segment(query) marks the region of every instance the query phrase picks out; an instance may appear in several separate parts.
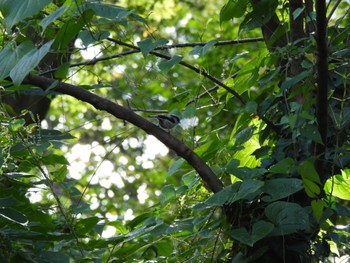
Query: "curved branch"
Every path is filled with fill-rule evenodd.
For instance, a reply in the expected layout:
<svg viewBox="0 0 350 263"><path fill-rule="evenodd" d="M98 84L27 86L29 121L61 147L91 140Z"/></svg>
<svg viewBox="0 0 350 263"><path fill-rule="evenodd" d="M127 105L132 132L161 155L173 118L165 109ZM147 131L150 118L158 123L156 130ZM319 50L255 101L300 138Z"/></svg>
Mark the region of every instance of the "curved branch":
<svg viewBox="0 0 350 263"><path fill-rule="evenodd" d="M216 175L204 161L195 153L181 141L152 123L133 112L133 111L90 92L80 87L62 82L59 82L54 89L57 92L69 95L77 99L88 103L95 107L96 109L108 112L117 118L127 121L133 124L143 130L147 133L154 136L169 148L175 151L177 155L185 159L198 173L210 190L215 193L221 190L224 186L220 179ZM28 75L22 83L35 85L45 90L53 84L55 80L40 76L34 75Z"/></svg>

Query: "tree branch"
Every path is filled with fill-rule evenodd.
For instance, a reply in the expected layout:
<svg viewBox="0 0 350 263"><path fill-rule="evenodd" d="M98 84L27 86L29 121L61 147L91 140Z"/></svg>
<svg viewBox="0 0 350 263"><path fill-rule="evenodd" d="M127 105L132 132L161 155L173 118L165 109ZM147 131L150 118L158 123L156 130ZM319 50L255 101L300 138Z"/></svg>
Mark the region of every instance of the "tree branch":
<svg viewBox="0 0 350 263"><path fill-rule="evenodd" d="M203 162L199 156L195 153L181 141L152 123L138 115L131 110L123 107L119 105L77 86L61 82L60 81L54 89L57 92L69 95L77 99L88 103L95 107L96 109L108 112L117 118L127 121L133 124L143 130L147 133L154 136L169 148L175 151L177 155L185 159L198 173L210 190L215 193L221 190L224 186L221 181L209 167L206 163ZM56 80L50 79L45 77L34 75L28 75L22 83L35 85L45 90L53 84Z"/></svg>
<svg viewBox="0 0 350 263"><path fill-rule="evenodd" d="M249 43L260 42L264 41L264 38L245 38L247 39L234 40L230 40L218 41L214 46L234 45L238 44ZM207 42L195 42L191 43L187 43L170 45L165 45L155 48L155 50L167 50L175 48L182 48L200 46L204 46L209 43ZM117 44L130 47L130 48L134 48L134 46L130 44L128 44L122 41L111 38L106 39Z"/></svg>
<svg viewBox="0 0 350 263"><path fill-rule="evenodd" d="M327 26L326 5L325 0L317 0L316 3L316 15L317 33L316 38L318 55L317 58L317 86L316 111L316 115L318 126L319 133L320 133L323 144L317 143L315 151L318 158L315 164L317 170L320 176L321 182L326 182L327 177L324 173L324 162L323 160L326 149L328 125L327 121L328 117L328 100L327 96L328 90L328 60L327 37Z"/></svg>

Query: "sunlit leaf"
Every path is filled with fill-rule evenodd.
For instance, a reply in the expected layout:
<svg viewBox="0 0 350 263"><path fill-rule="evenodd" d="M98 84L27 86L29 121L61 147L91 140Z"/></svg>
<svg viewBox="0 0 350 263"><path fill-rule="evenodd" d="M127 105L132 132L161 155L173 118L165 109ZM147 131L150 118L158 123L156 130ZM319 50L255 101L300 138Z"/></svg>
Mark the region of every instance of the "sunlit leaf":
<svg viewBox="0 0 350 263"><path fill-rule="evenodd" d="M350 200L350 169L346 169L341 171L341 175L336 175L330 178L326 181L324 189L327 193L344 200Z"/></svg>

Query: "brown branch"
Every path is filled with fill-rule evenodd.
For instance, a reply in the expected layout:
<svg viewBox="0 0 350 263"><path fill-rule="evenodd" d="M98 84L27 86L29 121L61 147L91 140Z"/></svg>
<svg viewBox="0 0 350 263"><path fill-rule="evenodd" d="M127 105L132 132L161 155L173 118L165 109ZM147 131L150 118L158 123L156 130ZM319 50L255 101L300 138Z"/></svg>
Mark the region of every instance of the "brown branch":
<svg viewBox="0 0 350 263"><path fill-rule="evenodd" d="M127 121L133 124L143 130L147 133L154 136L169 148L175 151L177 155L185 159L198 173L210 190L215 193L221 190L224 186L221 181L209 167L206 163L203 162L199 156L195 153L181 141L152 123L138 115L131 110L92 93L80 87L62 82L59 82L54 89L54 91L72 96L77 99L88 103L95 107L96 109L108 112L117 118ZM46 89L52 85L56 80L34 75L28 75L22 83L35 85L43 89Z"/></svg>
<svg viewBox="0 0 350 263"><path fill-rule="evenodd" d="M328 100L327 96L328 90L328 60L327 37L327 26L326 5L325 0L316 0L316 15L317 33L316 38L318 55L317 58L317 87L316 110L316 115L319 133L320 133L323 144L316 144L315 152L318 159L315 164L317 170L320 176L321 182L326 182L327 177L324 173L324 163L323 159L325 154L326 149L328 125L327 121L328 117Z"/></svg>

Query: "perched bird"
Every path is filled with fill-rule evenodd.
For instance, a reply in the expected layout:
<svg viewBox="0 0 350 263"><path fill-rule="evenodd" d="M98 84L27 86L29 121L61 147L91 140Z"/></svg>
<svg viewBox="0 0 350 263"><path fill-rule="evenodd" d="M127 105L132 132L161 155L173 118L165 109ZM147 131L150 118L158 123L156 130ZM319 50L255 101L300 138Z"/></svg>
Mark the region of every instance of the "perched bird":
<svg viewBox="0 0 350 263"><path fill-rule="evenodd" d="M149 117L158 119L159 125L161 128L169 130L176 126L180 122L180 118L174 115L170 114L171 115L157 115L151 116Z"/></svg>

